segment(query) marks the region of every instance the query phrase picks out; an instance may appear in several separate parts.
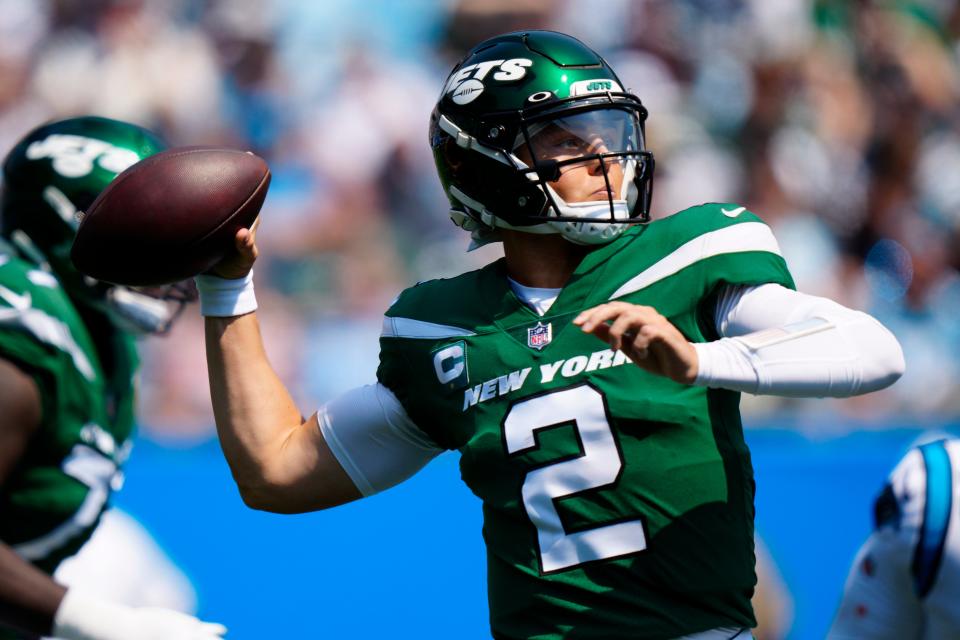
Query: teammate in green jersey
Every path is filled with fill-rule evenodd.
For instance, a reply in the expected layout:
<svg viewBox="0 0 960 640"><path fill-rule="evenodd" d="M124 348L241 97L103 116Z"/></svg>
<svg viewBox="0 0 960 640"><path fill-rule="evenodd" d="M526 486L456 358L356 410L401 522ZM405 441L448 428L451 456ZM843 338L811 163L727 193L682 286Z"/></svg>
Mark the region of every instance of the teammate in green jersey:
<svg viewBox="0 0 960 640"><path fill-rule="evenodd" d="M133 416L134 375L138 364L133 335L165 331L192 292L181 284L146 292L108 285L80 276L68 258L79 215L120 171L164 147L153 133L128 123L97 117L78 117L46 124L27 134L8 154L3 165L2 207L0 211L0 416L0 550L0 626L35 636L52 634L67 640L219 639L224 629L174 611L130 608L61 586L50 577L59 562L76 551L89 539L121 477L120 468L129 453Z"/></svg>
<svg viewBox="0 0 960 640"><path fill-rule="evenodd" d="M324 508L378 492L406 479L443 450L459 450L462 478L483 502L491 629L495 638L749 638L752 625L754 480L738 412L739 391L806 396L846 396L882 388L897 380L905 364L898 343L875 319L827 300L798 293L769 227L739 204L706 204L650 222L653 156L644 144L646 110L595 51L563 33L535 31L506 34L479 44L452 70L431 119L431 141L441 182L451 201L451 218L479 243L502 241L505 258L454 278L421 283L403 292L384 317L378 382L329 402L305 422L265 357L256 319L251 269L257 254L254 232L238 232L236 253L199 280L213 401L221 443L244 498L251 507L288 513Z"/></svg>

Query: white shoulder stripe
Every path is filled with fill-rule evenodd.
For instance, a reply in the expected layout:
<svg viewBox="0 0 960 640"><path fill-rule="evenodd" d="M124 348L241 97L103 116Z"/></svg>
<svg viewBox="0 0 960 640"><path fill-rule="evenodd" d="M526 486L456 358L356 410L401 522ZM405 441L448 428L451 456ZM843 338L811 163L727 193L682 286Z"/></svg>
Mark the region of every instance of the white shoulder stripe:
<svg viewBox="0 0 960 640"><path fill-rule="evenodd" d="M690 266L703 259L724 254L754 251L761 251L781 255L780 249L772 232L766 224L759 222L745 222L706 233L687 242L628 281L610 296L612 300L643 289Z"/></svg>
<svg viewBox="0 0 960 640"><path fill-rule="evenodd" d="M31 297L29 292L19 295L0 285L0 298L11 307L0 306L0 327L11 326L27 331L37 340L61 350L69 354L77 370L88 380L92 382L96 376L92 363L74 338L68 325L61 320L31 306Z"/></svg>
<svg viewBox="0 0 960 640"><path fill-rule="evenodd" d="M384 317L382 328L381 337L435 339L462 336L474 336L474 332L458 327L433 323L402 317Z"/></svg>

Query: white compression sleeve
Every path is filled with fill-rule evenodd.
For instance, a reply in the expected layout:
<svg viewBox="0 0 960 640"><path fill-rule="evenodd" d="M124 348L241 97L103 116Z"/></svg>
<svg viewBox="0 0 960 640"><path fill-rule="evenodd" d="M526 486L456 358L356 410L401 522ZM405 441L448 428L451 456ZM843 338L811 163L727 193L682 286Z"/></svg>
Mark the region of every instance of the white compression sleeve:
<svg viewBox="0 0 960 640"><path fill-rule="evenodd" d="M865 313L849 309L831 300L796 292L774 283L753 287L728 287L719 298L715 321L722 338L714 342L695 344L699 360L699 372L695 384L752 393L799 397L845 397L877 390L890 385L903 374L904 363L902 350L893 335L874 318Z"/></svg>
<svg viewBox="0 0 960 640"><path fill-rule="evenodd" d="M389 488L412 476L435 457L444 451L414 424L395 395L386 387L378 383L352 390L322 406L318 412L318 419L325 441L340 464L362 494L368 496Z"/></svg>

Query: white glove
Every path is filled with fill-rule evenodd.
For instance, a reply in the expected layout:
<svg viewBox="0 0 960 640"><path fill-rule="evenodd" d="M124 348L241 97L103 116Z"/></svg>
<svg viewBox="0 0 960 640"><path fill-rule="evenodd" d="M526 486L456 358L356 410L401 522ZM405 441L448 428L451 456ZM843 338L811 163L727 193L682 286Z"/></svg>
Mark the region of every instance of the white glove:
<svg viewBox="0 0 960 640"><path fill-rule="evenodd" d="M219 640L228 630L221 624L204 622L190 615L162 608L135 608L101 599L70 588L66 593L54 617L53 636L63 640Z"/></svg>

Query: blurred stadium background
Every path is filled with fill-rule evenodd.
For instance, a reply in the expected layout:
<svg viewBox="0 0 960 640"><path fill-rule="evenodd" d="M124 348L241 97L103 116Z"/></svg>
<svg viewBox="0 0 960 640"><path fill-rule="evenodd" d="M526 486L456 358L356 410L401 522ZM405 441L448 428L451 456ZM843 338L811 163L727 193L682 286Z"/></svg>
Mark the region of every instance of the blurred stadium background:
<svg viewBox="0 0 960 640"><path fill-rule="evenodd" d="M468 46L496 32L543 27L572 33L601 51L651 111L647 135L658 162L653 214L658 217L704 201L740 201L772 224L800 288L873 313L897 334L907 354L908 372L892 389L845 402L744 398L743 407L758 474L757 524L785 585L777 637L821 638L833 614L852 555L870 526L871 499L900 455L926 429L958 431L960 408L960 8L954 0L431 0L273 0L0 0L0 146L5 152L25 131L50 118L91 113L130 120L161 131L172 144L216 144L252 149L269 160L275 179L265 208L257 286L268 352L307 412L346 388L374 380L381 313L397 292L416 281L460 272L496 257L496 247L466 254L467 235L450 224L427 144L427 120L445 75ZM201 615L232 627L231 638L350 637L483 638L487 632L479 504L459 483L455 456L444 456L408 484L364 503L310 516L284 517L248 512L241 503L215 441L198 314L190 313L167 338L144 342L140 436L117 504L140 520L193 582Z"/></svg>

